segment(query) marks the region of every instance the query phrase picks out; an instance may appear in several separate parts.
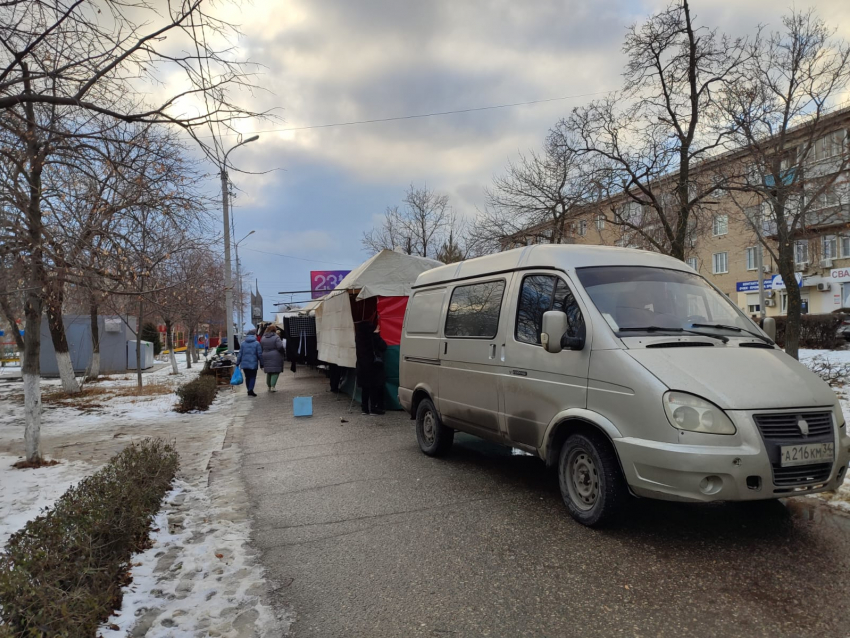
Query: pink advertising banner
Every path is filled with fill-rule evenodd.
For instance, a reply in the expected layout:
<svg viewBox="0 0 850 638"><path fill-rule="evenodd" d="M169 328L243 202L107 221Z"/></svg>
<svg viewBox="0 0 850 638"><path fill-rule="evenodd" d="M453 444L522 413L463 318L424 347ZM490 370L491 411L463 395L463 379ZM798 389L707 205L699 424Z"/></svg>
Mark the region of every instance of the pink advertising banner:
<svg viewBox="0 0 850 638"><path fill-rule="evenodd" d="M334 288L349 274L350 270L336 270L334 271L311 271L311 286L312 298L316 299L321 297Z"/></svg>

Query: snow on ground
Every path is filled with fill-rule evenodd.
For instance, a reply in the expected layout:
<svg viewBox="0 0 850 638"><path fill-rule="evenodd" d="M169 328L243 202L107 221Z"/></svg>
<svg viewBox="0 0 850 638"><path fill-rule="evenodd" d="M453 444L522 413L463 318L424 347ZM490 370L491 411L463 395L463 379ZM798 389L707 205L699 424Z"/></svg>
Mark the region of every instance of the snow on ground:
<svg viewBox="0 0 850 638"><path fill-rule="evenodd" d="M832 363L840 365L850 365L850 350L822 350L800 349L799 358L801 362L807 365L818 359L824 359ZM850 472L848 472L843 484L836 493L813 494L813 498L819 498L834 507L850 512ZM838 396L846 422L850 425L850 384L833 388Z"/></svg>
<svg viewBox="0 0 850 638"><path fill-rule="evenodd" d="M19 459L15 456L0 454L0 547L4 547L10 535L23 527L25 523L38 515L42 509L52 505L54 501L79 480L94 471L94 467L87 463L78 461L31 470L17 470L11 466Z"/></svg>
<svg viewBox="0 0 850 638"><path fill-rule="evenodd" d="M95 392L68 400L50 400L61 391L59 380L43 380L42 389L46 399L42 422L42 450L48 458L59 460L61 464L37 469L15 470L10 466L23 455L23 418L22 383L8 380L14 373L0 375L0 548L10 535L52 503L69 487L95 471L131 441L150 436L173 441L181 457L181 469L173 491L168 496L154 523L153 548L133 558L133 582L125 589L124 607L101 628L101 635L115 638L146 636L167 638L181 636L216 635L228 638L280 635L279 624L263 601L266 590L262 570L249 544L250 530L246 500L241 482L239 448L228 439L235 424L240 424L249 403L235 401L237 393L226 388L221 391L209 411L184 415L173 411L176 387L194 377L203 368L201 363L188 370L183 359L178 375L172 375L169 365L144 374L145 387L155 387L150 395L134 396L135 374L113 375L86 386Z"/></svg>

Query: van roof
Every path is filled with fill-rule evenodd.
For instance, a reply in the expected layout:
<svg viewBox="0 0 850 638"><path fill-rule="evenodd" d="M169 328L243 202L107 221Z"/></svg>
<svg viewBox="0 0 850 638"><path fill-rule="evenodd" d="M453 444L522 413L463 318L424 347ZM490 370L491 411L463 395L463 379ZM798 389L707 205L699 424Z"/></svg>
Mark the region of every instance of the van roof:
<svg viewBox="0 0 850 638"><path fill-rule="evenodd" d="M522 269L550 267L568 269L592 266L645 266L681 270L693 272L691 268L682 261L669 256L643 250L613 247L588 245L566 245L541 244L519 248L435 268L422 273L418 277L413 287L417 288L441 282L488 275L494 273Z"/></svg>

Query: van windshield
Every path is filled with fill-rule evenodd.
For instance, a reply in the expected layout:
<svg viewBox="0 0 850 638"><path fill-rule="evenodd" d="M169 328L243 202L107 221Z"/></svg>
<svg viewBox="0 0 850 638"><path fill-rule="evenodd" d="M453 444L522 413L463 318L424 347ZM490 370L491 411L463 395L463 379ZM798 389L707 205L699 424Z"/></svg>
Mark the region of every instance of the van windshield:
<svg viewBox="0 0 850 638"><path fill-rule="evenodd" d="M754 327L733 304L698 275L682 271L649 267L606 266L577 268L578 278L597 308L615 332L624 336L642 332L690 332L714 329L727 332L751 331Z"/></svg>

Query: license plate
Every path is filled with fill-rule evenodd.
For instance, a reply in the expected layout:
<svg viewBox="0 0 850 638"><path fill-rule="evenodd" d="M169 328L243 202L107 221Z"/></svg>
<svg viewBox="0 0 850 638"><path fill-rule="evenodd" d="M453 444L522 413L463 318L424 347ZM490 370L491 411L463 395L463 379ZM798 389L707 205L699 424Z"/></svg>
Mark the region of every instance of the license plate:
<svg viewBox="0 0 850 638"><path fill-rule="evenodd" d="M806 444L780 447L781 457L781 466L783 467L831 462L834 460L834 442L824 443Z"/></svg>

